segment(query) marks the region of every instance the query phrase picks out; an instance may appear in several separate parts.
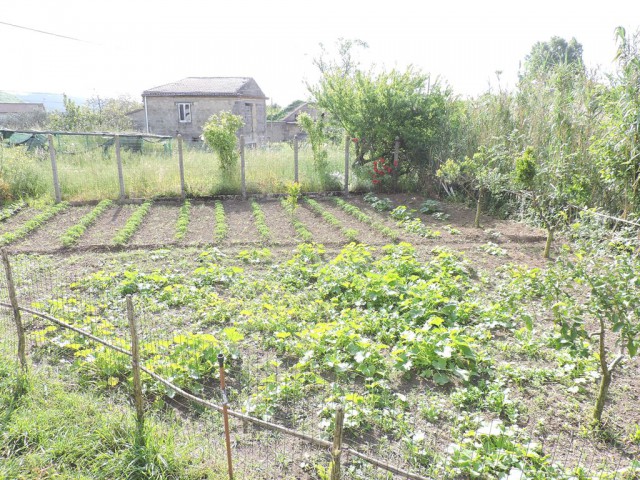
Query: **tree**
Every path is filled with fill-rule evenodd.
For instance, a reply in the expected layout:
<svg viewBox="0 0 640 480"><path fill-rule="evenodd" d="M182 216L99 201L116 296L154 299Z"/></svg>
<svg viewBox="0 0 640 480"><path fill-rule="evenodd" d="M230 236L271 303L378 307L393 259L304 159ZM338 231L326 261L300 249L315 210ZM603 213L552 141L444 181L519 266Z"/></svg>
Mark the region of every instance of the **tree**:
<svg viewBox="0 0 640 480"><path fill-rule="evenodd" d="M64 94L63 101L65 108L65 112L53 112L49 117L49 127L56 130L75 132L119 132L130 131L133 125L131 119L125 114L142 106L139 102L134 101L130 97L108 98L103 99L98 96L93 97L87 101L87 105L79 105Z"/></svg>
<svg viewBox="0 0 640 480"><path fill-rule="evenodd" d="M571 65L583 71L584 67L582 56L583 50L582 46L574 37L568 42L560 37L554 36L547 42L538 42L534 44L530 52L525 58L525 75L532 75L543 74L551 70L558 65Z"/></svg>
<svg viewBox="0 0 640 480"><path fill-rule="evenodd" d="M223 111L216 115L211 116L203 128L203 138L206 143L212 150L218 154L223 175L229 176L236 166L239 156L236 146L238 130L243 126L243 121L241 117L230 112Z"/></svg>
<svg viewBox="0 0 640 480"><path fill-rule="evenodd" d="M353 56L353 47L366 47L366 42L340 39L338 43L338 59L327 59L325 51L315 62L321 73L321 79L317 85L307 85L318 107L328 112L331 120L340 125L353 139L355 146L354 164L362 165L383 159L387 161L392 157L397 137L400 145L400 163L392 167L399 173L419 173L429 171L434 174L438 164L450 156L450 133L461 125L461 105L456 103L451 90L437 82L431 82L430 77L411 67L402 72L397 70L376 72L372 70L363 71Z"/></svg>
<svg viewBox="0 0 640 480"><path fill-rule="evenodd" d="M330 181L329 172L327 144L328 138L325 128L325 124L324 115L320 115L318 119L314 120L309 114L303 112L298 117L298 124L307 134L312 147L314 167L320 177L323 187L327 187Z"/></svg>

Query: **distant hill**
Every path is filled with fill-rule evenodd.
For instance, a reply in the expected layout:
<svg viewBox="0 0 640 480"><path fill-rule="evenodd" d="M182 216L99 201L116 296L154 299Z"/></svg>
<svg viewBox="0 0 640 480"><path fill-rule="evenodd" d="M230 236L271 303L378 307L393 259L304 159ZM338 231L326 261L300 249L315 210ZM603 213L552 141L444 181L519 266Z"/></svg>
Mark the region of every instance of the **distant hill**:
<svg viewBox="0 0 640 480"><path fill-rule="evenodd" d="M21 94L12 94L4 92L0 92L0 103L20 103L24 102L29 103L41 103L45 105L45 110L49 112L54 111L64 111L63 94L40 92L34 92ZM81 105L85 103L87 99L85 97L69 96L73 101Z"/></svg>
<svg viewBox="0 0 640 480"><path fill-rule="evenodd" d="M8 93L0 91L0 103L21 103L23 102L18 96Z"/></svg>

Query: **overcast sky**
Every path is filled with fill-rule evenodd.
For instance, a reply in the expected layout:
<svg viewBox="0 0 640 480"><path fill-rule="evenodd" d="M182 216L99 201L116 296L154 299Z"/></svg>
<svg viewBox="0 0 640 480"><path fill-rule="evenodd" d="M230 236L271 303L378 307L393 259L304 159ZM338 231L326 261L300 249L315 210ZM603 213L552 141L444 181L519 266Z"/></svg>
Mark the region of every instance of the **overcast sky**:
<svg viewBox="0 0 640 480"><path fill-rule="evenodd" d="M78 39L72 40L0 23L0 44L4 49L0 77L0 90L12 92L48 92L82 96L114 96L126 93L138 99L143 90L190 76L249 76L254 78L270 100L283 106L294 100L308 98L304 80L314 82L318 75L311 62L319 53L319 43L332 46L338 37L362 39L371 45L363 61L374 61L378 66L404 68L410 64L445 80L462 96L475 95L486 90L490 82L495 85L495 71L502 71L502 85L513 86L520 63L536 41L548 40L555 35L569 39L574 36L584 47L584 59L588 66L610 69L615 52L614 29L620 24L633 33L640 27L640 0L571 0L501 1L426 0L364 1L337 0L309 1L248 0L240 1L193 0L171 1L112 0L108 2L82 0L21 0L0 11L0 21Z"/></svg>

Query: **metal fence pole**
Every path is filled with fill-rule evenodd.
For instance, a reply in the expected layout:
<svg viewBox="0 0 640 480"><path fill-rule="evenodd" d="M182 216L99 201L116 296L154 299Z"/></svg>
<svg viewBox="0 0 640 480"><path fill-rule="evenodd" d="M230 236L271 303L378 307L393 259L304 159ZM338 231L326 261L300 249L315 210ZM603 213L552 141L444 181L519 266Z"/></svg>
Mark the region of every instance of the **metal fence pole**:
<svg viewBox="0 0 640 480"><path fill-rule="evenodd" d="M246 176L245 153L245 140L244 135L240 135L240 150L241 172L241 186L242 198L246 200L247 196L246 185Z"/></svg>
<svg viewBox="0 0 640 480"><path fill-rule="evenodd" d="M137 418L138 426L141 427L144 425L144 408L142 390L140 368L140 360L138 336L131 295L127 295L126 298L127 314L131 337L131 353L133 377L134 398Z"/></svg>
<svg viewBox="0 0 640 480"><path fill-rule="evenodd" d="M117 163L119 183L120 193L119 197L122 201L125 197L125 188L123 170L121 155L121 150L120 139L119 135L115 135L115 150Z"/></svg>
<svg viewBox="0 0 640 480"><path fill-rule="evenodd" d="M56 158L56 153L53 141L53 136L49 133L48 138L49 151L51 162L53 179L55 199L56 204L61 202L61 194L58 174Z"/></svg>
<svg viewBox="0 0 640 480"><path fill-rule="evenodd" d="M233 480L233 469L231 449L231 444L228 414L228 400L226 392L225 374L224 367L224 356L221 352L217 357L219 365L220 382L220 386L223 398L223 416L227 457L229 479Z"/></svg>
<svg viewBox="0 0 640 480"><path fill-rule="evenodd" d="M177 138L178 146L179 174L180 172L180 182L181 196L183 200L186 197L185 186L184 170L183 151L183 140L181 134L178 134Z"/></svg>
<svg viewBox="0 0 640 480"><path fill-rule="evenodd" d="M27 371L26 348L25 331L23 325L15 288L11 267L8 255L5 249L1 249L1 254L6 276L9 296L13 311L14 320L16 327L18 339L18 350L17 355L23 371Z"/></svg>

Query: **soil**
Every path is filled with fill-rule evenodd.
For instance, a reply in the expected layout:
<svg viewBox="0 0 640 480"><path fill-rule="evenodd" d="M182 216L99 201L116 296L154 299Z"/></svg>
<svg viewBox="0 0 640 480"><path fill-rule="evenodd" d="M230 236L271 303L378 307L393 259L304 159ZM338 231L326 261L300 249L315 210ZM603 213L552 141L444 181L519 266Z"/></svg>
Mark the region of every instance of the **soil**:
<svg viewBox="0 0 640 480"><path fill-rule="evenodd" d="M117 205L110 208L92 225L78 241L77 248L83 249L95 247L108 247L113 246L113 238L120 229L123 228L127 220L137 207L132 205ZM42 247L38 251L43 252Z"/></svg>
<svg viewBox="0 0 640 480"><path fill-rule="evenodd" d="M213 202L197 202L193 201L191 207L190 220L185 237L180 243L182 245L203 245L212 243L215 225L215 210Z"/></svg>
<svg viewBox="0 0 640 480"><path fill-rule="evenodd" d="M167 245L176 244L175 239L176 225L180 209L180 206L159 205L153 205L147 215L140 230L130 239L129 244L134 247L149 245Z"/></svg>

